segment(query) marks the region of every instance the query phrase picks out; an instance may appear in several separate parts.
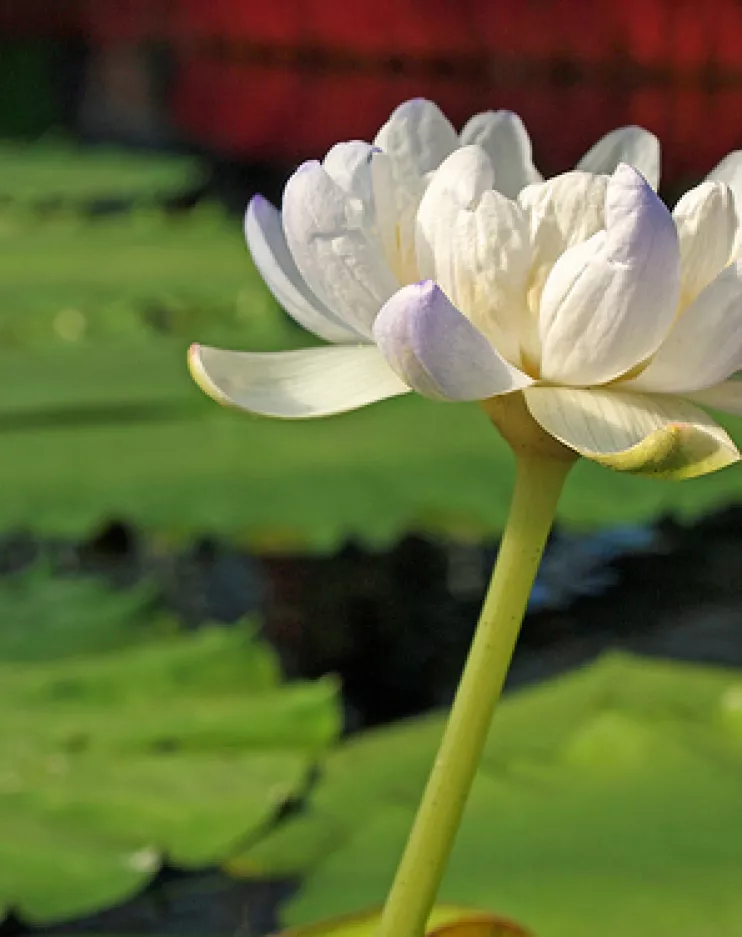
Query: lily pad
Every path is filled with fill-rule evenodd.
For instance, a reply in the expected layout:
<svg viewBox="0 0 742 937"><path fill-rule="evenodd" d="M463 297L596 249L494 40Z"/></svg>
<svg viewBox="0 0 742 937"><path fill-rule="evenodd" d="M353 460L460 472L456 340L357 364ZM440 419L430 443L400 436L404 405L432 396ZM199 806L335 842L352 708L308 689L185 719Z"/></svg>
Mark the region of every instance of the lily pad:
<svg viewBox="0 0 742 937"><path fill-rule="evenodd" d="M128 643L121 612L107 615L102 603L104 641L92 636L87 644L74 627L65 648L61 615L46 631L63 658L45 661L30 622L3 645L5 661L0 667L0 908L37 924L91 912L127 897L151 878L164 860L189 869L217 863L269 821L279 807L303 789L311 767L338 731L339 717L333 680L282 685L275 657L248 627L206 630L194 634L155 638L112 652L114 643ZM136 607L128 623L135 634L139 628Z"/></svg>
<svg viewBox="0 0 742 937"><path fill-rule="evenodd" d="M162 636L173 630L173 625L155 612L155 594L153 588L145 584L126 590L113 591L94 578L52 576L42 565L0 579L0 663L51 660L110 650L150 641L158 634Z"/></svg>
<svg viewBox="0 0 742 937"><path fill-rule="evenodd" d="M693 937L742 931L742 896L738 885L742 862L742 745L728 717L729 701L742 683L741 673L611 655L591 667L535 688L514 693L499 709L441 893L443 901L494 909L543 937ZM329 758L306 813L292 819L228 863L232 873L253 876L294 873L307 875L303 888L286 909L286 923L308 922L382 901L401 851L443 726L440 715L368 734L344 746Z"/></svg>

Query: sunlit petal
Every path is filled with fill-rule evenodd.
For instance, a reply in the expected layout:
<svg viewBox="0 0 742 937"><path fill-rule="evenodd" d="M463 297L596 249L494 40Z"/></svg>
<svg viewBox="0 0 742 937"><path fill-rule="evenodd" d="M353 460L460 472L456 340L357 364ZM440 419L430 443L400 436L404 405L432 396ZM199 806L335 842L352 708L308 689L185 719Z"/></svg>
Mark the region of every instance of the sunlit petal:
<svg viewBox="0 0 742 937"><path fill-rule="evenodd" d="M729 267L700 293L679 318L669 335L644 371L627 384L646 391L668 393L685 393L718 384L742 368L742 262L738 261Z"/></svg>
<svg viewBox="0 0 742 937"><path fill-rule="evenodd" d="M570 388L533 387L524 391L528 409L544 430L577 452L608 467L637 474L678 479L694 477L722 468L739 460L741 455L724 430L706 413L686 401L671 397L623 393L603 389L593 390Z"/></svg>
<svg viewBox="0 0 742 937"><path fill-rule="evenodd" d="M456 149L458 141L454 128L436 105L424 99L414 99L399 106L376 136L374 143L387 156L387 162L375 160L371 169L376 173L376 199L384 201L379 213L380 230L391 265L400 283L409 283L421 278L416 265L415 242L415 214L427 185L429 175Z"/></svg>
<svg viewBox="0 0 742 937"><path fill-rule="evenodd" d="M609 177L574 171L553 178L544 183L528 186L519 195L518 202L528 215L532 247L530 282L528 301L532 314L537 315L544 283L557 259L569 248L585 241L605 227L605 199Z"/></svg>
<svg viewBox="0 0 742 937"><path fill-rule="evenodd" d="M577 164L577 169L595 173L612 174L621 163L626 163L639 171L654 190L658 189L660 174L660 145L656 136L643 128L631 125L615 129L596 142Z"/></svg>
<svg viewBox="0 0 742 937"><path fill-rule="evenodd" d="M674 208L673 215L678 231L681 259L681 303L686 306L710 283L715 279L731 259L738 227L733 196L728 186L720 182L707 181L685 193Z"/></svg>
<svg viewBox="0 0 742 937"><path fill-rule="evenodd" d="M430 101L421 98L408 101L398 106L376 136L374 144L390 156L394 162L396 178L401 183L412 183L437 167L458 145L457 135L451 123L436 105Z"/></svg>
<svg viewBox="0 0 742 937"><path fill-rule="evenodd" d="M742 150L736 150L725 156L711 171L707 176L707 180L725 183L731 190L735 198L742 204Z"/></svg>
<svg viewBox="0 0 742 937"><path fill-rule="evenodd" d="M256 266L276 300L300 325L327 341L338 342L359 341L360 334L342 322L309 288L299 272L287 246L280 214L269 202L260 196L255 196L249 204L245 218L245 234L249 249Z"/></svg>
<svg viewBox="0 0 742 937"><path fill-rule="evenodd" d="M714 386L688 394L688 398L705 407L722 411L738 416L742 416L742 379L731 379Z"/></svg>
<svg viewBox="0 0 742 937"><path fill-rule="evenodd" d="M221 404L247 410L261 415L294 419L326 416L355 409L380 400L406 393L410 389L393 373L375 346L338 346L272 353L235 352L195 345L189 351L189 367L192 375L203 391Z"/></svg>
<svg viewBox="0 0 742 937"><path fill-rule="evenodd" d="M299 270L313 292L349 326L364 335L369 336L373 321L381 306L393 293L398 285L367 211L358 200L348 195L318 162L309 162L300 167L287 183L283 203L283 219L287 242ZM365 171L372 172L368 164Z"/></svg>
<svg viewBox="0 0 742 937"><path fill-rule="evenodd" d="M495 171L495 188L510 198L515 198L524 187L531 184L541 182L543 178L534 165L530 138L522 121L518 115L508 110L482 112L472 117L463 128L460 135L461 145L477 144L483 148L488 155Z"/></svg>
<svg viewBox="0 0 742 937"><path fill-rule="evenodd" d="M440 168L434 173L419 207L417 215L416 246L418 269L421 278L438 279L438 265L448 252L452 224L462 209L473 209L484 192L492 188L494 180L494 171L488 156L480 146L471 145L460 148L444 161Z"/></svg>
<svg viewBox="0 0 742 937"><path fill-rule="evenodd" d="M455 304L492 342L499 352L515 364L519 364L529 316L526 304L526 298L530 265L530 244L527 218L518 204L496 191L490 190L485 192L474 210L462 209L453 217L448 233L439 243L435 266L438 283Z"/></svg>
<svg viewBox="0 0 742 937"><path fill-rule="evenodd" d="M606 197L606 231L565 253L554 267L544 288L540 313L540 328L542 344L542 376L548 380L582 386L607 382L620 376L653 353L667 336L675 317L679 293L679 254L676 228L668 211L642 177L628 165L622 165L611 178Z"/></svg>

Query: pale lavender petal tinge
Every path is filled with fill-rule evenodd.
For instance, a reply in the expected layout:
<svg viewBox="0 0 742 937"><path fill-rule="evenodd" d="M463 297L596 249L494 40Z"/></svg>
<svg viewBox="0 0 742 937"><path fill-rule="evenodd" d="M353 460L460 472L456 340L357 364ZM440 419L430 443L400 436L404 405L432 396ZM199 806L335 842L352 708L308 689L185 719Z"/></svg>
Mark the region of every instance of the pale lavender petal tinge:
<svg viewBox="0 0 742 937"><path fill-rule="evenodd" d="M430 280L402 288L383 307L374 326L374 339L394 371L411 387L422 395L439 400L478 400L520 389L532 383L531 379L503 359L487 339L450 303L445 294Z"/></svg>

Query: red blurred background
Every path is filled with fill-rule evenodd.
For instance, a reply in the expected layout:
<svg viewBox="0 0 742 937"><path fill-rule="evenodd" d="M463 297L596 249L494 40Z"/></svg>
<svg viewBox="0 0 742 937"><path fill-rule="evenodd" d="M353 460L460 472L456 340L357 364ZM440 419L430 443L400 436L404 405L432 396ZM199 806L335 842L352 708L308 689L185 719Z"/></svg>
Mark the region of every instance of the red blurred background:
<svg viewBox="0 0 742 937"><path fill-rule="evenodd" d="M137 84L131 76L152 50L167 54L170 65L163 109L178 139L226 158L287 163L322 152L339 139L371 137L397 103L409 97L424 96L435 99L458 126L475 111L504 106L520 113L529 127L540 167L548 173L567 168L603 133L619 124L638 123L656 132L662 141L664 179L676 185L705 172L727 152L742 145L742 2L732 0L625 0L610 3L590 0L275 0L271 3L230 0L0 0L0 36L54 36L83 42L94 60L119 66L94 70L93 83L120 82L122 69L129 68L128 88Z"/></svg>

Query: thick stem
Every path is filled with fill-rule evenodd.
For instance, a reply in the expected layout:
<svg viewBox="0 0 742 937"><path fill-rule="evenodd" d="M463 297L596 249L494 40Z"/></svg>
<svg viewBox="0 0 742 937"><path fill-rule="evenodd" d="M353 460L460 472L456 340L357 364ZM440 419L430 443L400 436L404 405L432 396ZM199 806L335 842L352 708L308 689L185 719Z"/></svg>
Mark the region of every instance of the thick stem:
<svg viewBox="0 0 742 937"><path fill-rule="evenodd" d="M562 486L572 462L519 458L514 493L495 568L449 720L411 832L381 918L377 937L421 937L434 902L489 731L492 715L503 686Z"/></svg>

